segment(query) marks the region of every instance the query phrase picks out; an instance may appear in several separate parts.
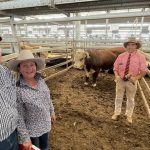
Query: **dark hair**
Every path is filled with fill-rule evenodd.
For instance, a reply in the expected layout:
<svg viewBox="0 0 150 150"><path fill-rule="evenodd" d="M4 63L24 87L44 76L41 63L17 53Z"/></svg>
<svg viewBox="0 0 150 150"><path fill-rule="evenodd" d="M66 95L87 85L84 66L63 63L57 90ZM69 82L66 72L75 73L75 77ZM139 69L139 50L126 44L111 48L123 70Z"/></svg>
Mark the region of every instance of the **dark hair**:
<svg viewBox="0 0 150 150"><path fill-rule="evenodd" d="M2 37L0 35L0 41L2 41Z"/></svg>
<svg viewBox="0 0 150 150"><path fill-rule="evenodd" d="M20 66L20 62L17 67L19 70ZM37 63L34 62L36 66L37 69Z"/></svg>

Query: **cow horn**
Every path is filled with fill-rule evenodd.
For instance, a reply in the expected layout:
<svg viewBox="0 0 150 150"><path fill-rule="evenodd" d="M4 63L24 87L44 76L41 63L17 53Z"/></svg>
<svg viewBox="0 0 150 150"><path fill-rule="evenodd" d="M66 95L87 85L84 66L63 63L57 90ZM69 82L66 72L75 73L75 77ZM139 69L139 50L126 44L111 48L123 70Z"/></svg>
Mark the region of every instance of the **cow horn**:
<svg viewBox="0 0 150 150"><path fill-rule="evenodd" d="M89 58L90 58L90 56L88 52L85 52L86 57Z"/></svg>

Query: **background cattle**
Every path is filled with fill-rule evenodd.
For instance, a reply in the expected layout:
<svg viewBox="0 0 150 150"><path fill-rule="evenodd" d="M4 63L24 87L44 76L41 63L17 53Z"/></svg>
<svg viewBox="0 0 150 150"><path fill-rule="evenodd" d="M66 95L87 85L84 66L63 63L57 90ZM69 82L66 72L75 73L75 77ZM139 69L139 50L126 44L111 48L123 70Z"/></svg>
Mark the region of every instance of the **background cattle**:
<svg viewBox="0 0 150 150"><path fill-rule="evenodd" d="M74 59L75 63L74 62L74 67L77 68L82 69L83 67L86 73L86 80L85 84L87 85L89 80L89 75L91 70L95 70L92 73L93 78L93 82L92 85L95 86L96 86L96 80L98 76L100 69L106 70L112 68L115 61L119 54L120 54L126 51L125 50L123 47L115 47L117 48L112 48L105 50L92 50L82 51L76 52Z"/></svg>

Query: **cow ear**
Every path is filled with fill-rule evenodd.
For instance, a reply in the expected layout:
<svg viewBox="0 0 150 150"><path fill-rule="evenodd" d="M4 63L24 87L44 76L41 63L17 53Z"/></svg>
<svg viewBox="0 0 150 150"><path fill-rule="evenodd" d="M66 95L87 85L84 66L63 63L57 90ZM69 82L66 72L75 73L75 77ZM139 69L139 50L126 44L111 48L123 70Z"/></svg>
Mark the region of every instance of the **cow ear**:
<svg viewBox="0 0 150 150"><path fill-rule="evenodd" d="M86 58L90 58L90 56L88 52L85 52Z"/></svg>

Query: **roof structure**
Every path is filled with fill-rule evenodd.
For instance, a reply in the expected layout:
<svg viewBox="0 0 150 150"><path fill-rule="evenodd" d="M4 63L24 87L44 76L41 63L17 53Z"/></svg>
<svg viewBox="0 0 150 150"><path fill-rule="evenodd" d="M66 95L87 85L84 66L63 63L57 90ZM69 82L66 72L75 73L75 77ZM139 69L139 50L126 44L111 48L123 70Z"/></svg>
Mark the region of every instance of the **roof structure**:
<svg viewBox="0 0 150 150"><path fill-rule="evenodd" d="M63 13L69 16L71 12L72 13L82 12L89 11L100 11L104 10L109 12L111 10L123 9L138 8L149 8L150 6L150 1L148 0L0 0L0 17L5 16L11 16L9 15L16 16L23 16L47 14L56 14Z"/></svg>

